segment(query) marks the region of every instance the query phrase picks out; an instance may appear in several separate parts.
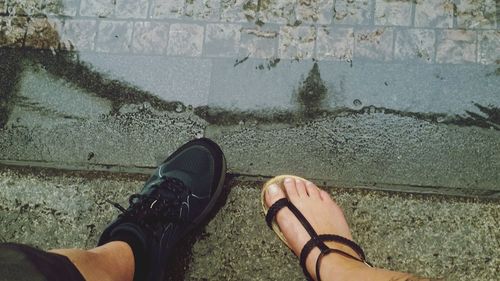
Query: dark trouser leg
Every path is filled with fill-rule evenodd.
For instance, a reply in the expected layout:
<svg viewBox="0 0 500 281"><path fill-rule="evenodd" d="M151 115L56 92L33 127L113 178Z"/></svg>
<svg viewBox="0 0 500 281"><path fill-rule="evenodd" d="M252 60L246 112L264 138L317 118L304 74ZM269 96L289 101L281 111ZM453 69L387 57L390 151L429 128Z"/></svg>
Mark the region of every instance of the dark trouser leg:
<svg viewBox="0 0 500 281"><path fill-rule="evenodd" d="M26 245L9 243L2 243L0 246L0 281L36 281L40 280L55 281L86 281L74 264L66 257L58 254L46 252Z"/></svg>

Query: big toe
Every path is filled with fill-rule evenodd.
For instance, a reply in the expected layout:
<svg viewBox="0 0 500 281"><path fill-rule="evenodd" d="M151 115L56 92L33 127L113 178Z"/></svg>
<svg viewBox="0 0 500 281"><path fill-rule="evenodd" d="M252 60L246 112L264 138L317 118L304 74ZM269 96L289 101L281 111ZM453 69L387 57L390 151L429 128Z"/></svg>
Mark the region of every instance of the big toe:
<svg viewBox="0 0 500 281"><path fill-rule="evenodd" d="M273 205L278 200L286 197L285 194L281 188L276 184L270 184L272 185L268 186L265 192L265 201L267 206L269 207Z"/></svg>

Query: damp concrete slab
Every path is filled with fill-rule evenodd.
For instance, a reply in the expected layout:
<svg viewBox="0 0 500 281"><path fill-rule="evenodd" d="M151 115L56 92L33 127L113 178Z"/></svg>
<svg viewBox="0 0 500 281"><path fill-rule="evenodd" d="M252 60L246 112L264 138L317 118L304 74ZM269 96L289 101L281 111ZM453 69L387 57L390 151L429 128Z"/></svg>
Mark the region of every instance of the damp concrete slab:
<svg viewBox="0 0 500 281"><path fill-rule="evenodd" d="M0 158L6 160L64 163L115 165L138 166L154 166L185 142L196 137L201 137L207 123L181 103L162 103L168 110L156 110L161 99L145 91L141 91L129 86L116 87L112 79L97 77L88 74L89 70L76 62L70 67L64 67L60 70L66 73L72 71L71 67L80 66L72 70L80 74L69 80L55 74L58 70L51 69L52 64L38 64L32 60L18 63L23 70L19 75L15 86L18 90L4 108L8 117L2 121L5 125L0 134ZM89 89L84 86L93 79L107 79L97 87Z"/></svg>
<svg viewBox="0 0 500 281"><path fill-rule="evenodd" d="M498 119L488 109L498 108L499 100L497 94L500 83L494 66L417 64L398 63L386 64L358 60L354 63L321 61L251 60L235 63L229 60L218 60L215 64L209 106L209 123L205 135L221 143L229 160L229 168L236 173L267 176L282 173L294 173L322 180L347 183L373 188L413 191L470 194L498 194L498 175L500 155L495 152L500 146Z"/></svg>
<svg viewBox="0 0 500 281"><path fill-rule="evenodd" d="M281 110L295 110L297 104L294 98L294 94L299 86L313 66L312 62L308 61L296 62L276 60L254 60L248 59L238 64L233 60L225 59L214 60L214 70L212 75L211 92L209 99L209 107L222 108L227 110L244 111L263 111L276 109Z"/></svg>
<svg viewBox="0 0 500 281"><path fill-rule="evenodd" d="M402 64L387 65L370 62L351 64L336 62L247 60L238 64L228 59L159 58L151 61L141 56L129 57L118 55L90 55L23 50L3 49L1 58L6 75L0 77L2 88L0 143L0 160L29 164L44 162L57 168L69 164L85 169L97 166L152 167L186 141L203 136L213 138L224 148L232 174L269 175L287 172L334 183L340 182L353 186L406 191L498 197L500 161L500 125L497 112L499 106L495 91L500 85L491 67L474 65L448 66L409 66ZM467 83L472 79L477 83Z"/></svg>
<svg viewBox="0 0 500 281"><path fill-rule="evenodd" d="M272 124L243 119L239 125L224 126L208 125L205 135L219 143L225 152L231 172L249 175L297 174L334 184L340 182L353 186L407 191L453 193L498 197L500 161L500 132L496 130L441 124L369 109L362 113L318 118L307 122Z"/></svg>
<svg viewBox="0 0 500 281"><path fill-rule="evenodd" d="M78 56L80 61L93 67L94 71L101 73L109 78L121 81L125 81L136 87L155 94L160 98L167 101L179 101L186 105L196 106L207 106L210 87L210 80L212 68L212 61L208 59L196 58L169 57L159 56L122 55L87 53L82 53Z"/></svg>
<svg viewBox="0 0 500 281"><path fill-rule="evenodd" d="M497 96L500 85L500 80L495 73L495 66L461 65L440 65L399 63L387 64L362 62L358 61L351 66L346 63L336 63L322 62L318 63L321 76L330 91L327 100L330 107L345 107L357 109L354 100L359 100L364 105L380 107L408 112L433 113L441 113L449 115L464 115L467 111L481 113L475 104L480 104L495 107L500 106L500 101Z"/></svg>
<svg viewBox="0 0 500 281"><path fill-rule="evenodd" d="M39 67L26 68L18 82L17 86L21 95L15 96L16 106L12 107L10 112L9 119L6 123L7 126L29 126L36 122L40 127L49 128L60 122L66 123L76 120L95 120L107 113L111 110L111 101L97 97L73 87L66 81L54 77Z"/></svg>
<svg viewBox="0 0 500 281"><path fill-rule="evenodd" d="M247 59L241 62L228 59L219 59L214 61L209 104L212 107L238 111L263 111L275 109L299 110L302 102L298 94L304 89L304 81L312 75L317 76L326 89L325 95L318 102L318 106L325 109L349 108L358 110L363 106L372 106L407 112L438 113L449 115L464 115L468 112L481 113L474 104L495 107L500 106L500 101L497 96L500 83L494 65L489 66L469 64L457 65L416 64L406 63L380 63L363 60L353 62L337 61L317 61L317 69L313 70L315 60L263 60ZM315 92L317 88L311 87L311 91Z"/></svg>
<svg viewBox="0 0 500 281"><path fill-rule="evenodd" d="M406 271L428 277L445 277L449 280L496 280L500 263L497 253L500 241L500 233L497 226L500 210L498 202L450 197L352 190L339 187L324 187L335 199L342 208L351 227L354 239L364 248L369 260L378 266L394 270ZM55 170L17 169L2 167L0 171L0 222L4 226L0 231L0 241L25 243L45 249L66 247L89 248L94 246L101 231L119 212L105 201L110 200L125 204L129 194L139 189L147 176L142 175L77 172L68 173ZM192 236L180 246L178 259L169 264L169 280L280 280L285 277L290 280L304 280L297 259L265 224L260 203L260 189L262 182L231 178L226 183L228 193L225 202L221 201L218 212L206 227Z"/></svg>
<svg viewBox="0 0 500 281"><path fill-rule="evenodd" d="M32 162L57 163L63 166L72 164L81 167L96 164L104 166L124 165L130 167L142 166L149 167L154 166L162 161L171 153L184 143L194 138L203 136L203 132L206 122L190 113L157 113L137 107L132 107L129 112L124 113L119 116L107 116L92 120L74 120L62 122L58 119L46 122L42 125L26 126L21 124L33 120L40 120L38 112L25 111L16 109L15 113L23 116L18 127L14 121L13 127L3 129L0 139L1 152L0 157L4 160L13 160L28 163Z"/></svg>

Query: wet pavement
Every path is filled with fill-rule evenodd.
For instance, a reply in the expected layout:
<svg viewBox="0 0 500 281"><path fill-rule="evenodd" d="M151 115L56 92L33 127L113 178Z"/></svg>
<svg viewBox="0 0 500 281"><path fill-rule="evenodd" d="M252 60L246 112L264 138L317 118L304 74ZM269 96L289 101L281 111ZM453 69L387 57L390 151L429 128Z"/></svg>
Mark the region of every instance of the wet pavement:
<svg viewBox="0 0 500 281"><path fill-rule="evenodd" d="M0 165L48 167L64 170L106 171L145 174L183 143L206 135L220 143L226 154L230 174L256 180L282 173L291 173L310 178L330 187L447 195L451 205L456 196L498 201L500 194L500 11L498 1L452 0L419 1L355 0L297 0L293 1L259 0L0 0ZM208 279L243 279L243 259L224 269L225 275L214 275ZM237 183L233 189L241 197L246 189ZM409 195L398 195L402 205L412 201ZM67 197L75 200L80 194L68 191ZM41 246L66 245L62 238L57 244L36 244ZM189 279L202 280L199 271ZM204 248L218 241L208 239ZM245 214L246 210L236 210L234 214ZM497 233L492 241L498 245ZM429 271L436 275L445 271Z"/></svg>

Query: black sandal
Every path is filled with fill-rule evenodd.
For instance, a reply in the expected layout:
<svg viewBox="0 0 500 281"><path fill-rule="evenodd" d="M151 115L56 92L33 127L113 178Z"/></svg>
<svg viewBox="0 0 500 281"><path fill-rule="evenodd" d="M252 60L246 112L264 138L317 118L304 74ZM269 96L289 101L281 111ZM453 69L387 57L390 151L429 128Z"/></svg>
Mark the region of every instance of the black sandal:
<svg viewBox="0 0 500 281"><path fill-rule="evenodd" d="M306 265L306 259L314 247L318 247L320 250L320 254L317 259L315 269L317 281L321 281L320 274L320 264L323 257L332 253L336 253L363 263L372 268L372 265L367 261L364 253L360 246L353 241L339 235L325 234L318 235L311 225L299 210L286 198L283 198L275 202L267 211L264 204L264 211L266 214L266 222L269 227L274 230L283 241L289 246L287 241L284 238L281 232L273 226L274 220L276 215L282 208L287 207L297 218L311 237L311 238L304 246L300 254L300 264L307 279L308 280L314 280L307 270ZM340 250L330 248L323 242L328 242L331 241L339 243L351 248L359 256L357 257ZM262 196L264 196L265 191L270 184L275 183L281 183L287 177L302 179L298 177L285 175L274 178L267 182L264 186Z"/></svg>

